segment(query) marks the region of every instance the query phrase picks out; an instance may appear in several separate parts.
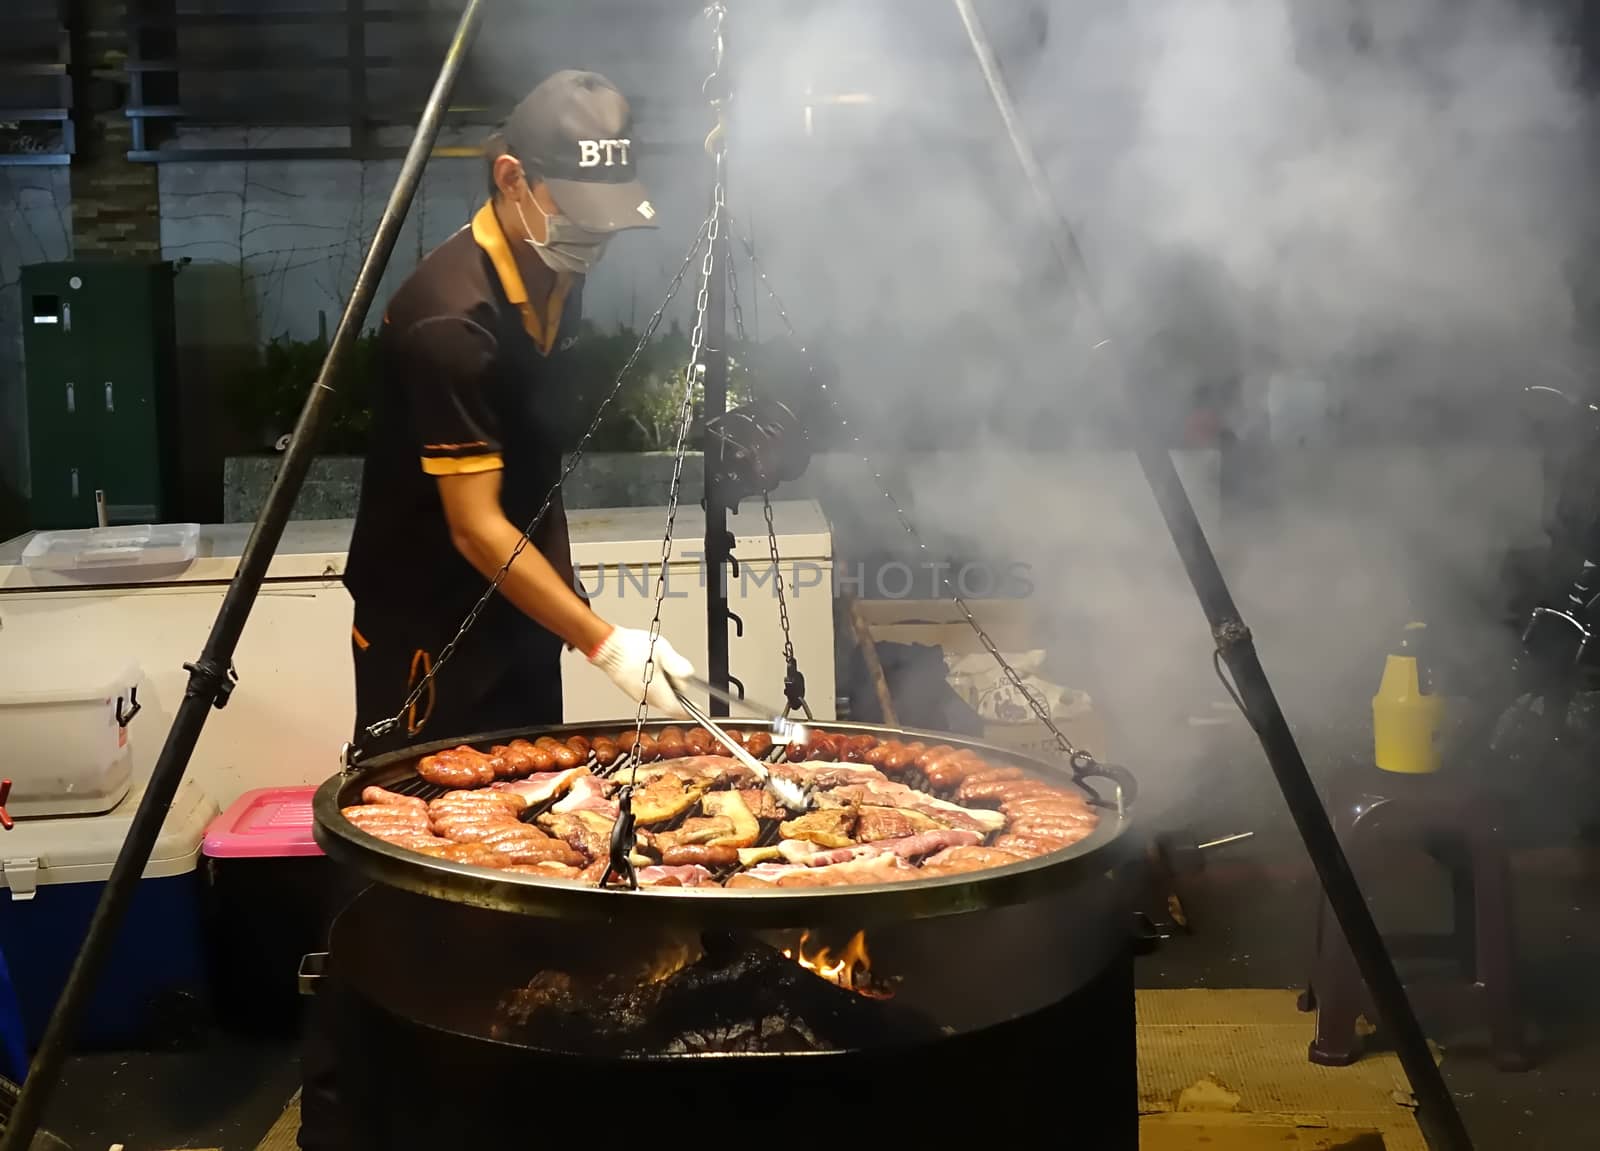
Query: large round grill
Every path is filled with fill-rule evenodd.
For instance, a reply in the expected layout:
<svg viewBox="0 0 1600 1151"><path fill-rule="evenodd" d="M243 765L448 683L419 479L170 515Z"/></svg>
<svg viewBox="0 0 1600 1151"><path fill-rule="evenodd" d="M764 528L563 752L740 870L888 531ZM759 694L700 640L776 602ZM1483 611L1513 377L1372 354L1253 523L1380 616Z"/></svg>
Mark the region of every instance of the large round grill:
<svg viewBox="0 0 1600 1151"><path fill-rule="evenodd" d="M1002 907L1033 900L1105 869L1129 822L1126 805L1091 792L1100 817L1094 833L1072 846L1014 864L961 874L838 887L790 889L652 888L632 891L494 870L435 858L393 846L360 830L341 815L342 808L360 803L363 791L371 785L427 799L444 793L415 774L421 757L462 742L485 746L519 737L596 735L593 725L559 725L530 732L498 733L418 747L383 757L326 781L315 796L316 837L328 855L381 883L424 895L480 907L537 916L607 920L625 914L631 922L674 923L693 927L772 928L929 917ZM826 733L936 742L973 750L990 763L1022 769L1026 777L1069 789L1079 786L1070 772L1005 748L937 734L844 723L813 724ZM647 728L659 731L671 721L653 721ZM610 769L613 775L627 770L621 762Z"/></svg>

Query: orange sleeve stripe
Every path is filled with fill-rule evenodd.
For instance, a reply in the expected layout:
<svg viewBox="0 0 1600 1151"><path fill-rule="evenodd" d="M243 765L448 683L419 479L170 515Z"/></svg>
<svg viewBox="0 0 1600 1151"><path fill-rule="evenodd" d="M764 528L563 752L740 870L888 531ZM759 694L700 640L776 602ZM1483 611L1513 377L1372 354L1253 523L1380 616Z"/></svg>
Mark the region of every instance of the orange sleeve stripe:
<svg viewBox="0 0 1600 1151"><path fill-rule="evenodd" d="M464 457L421 457L421 467L425 473L438 476L482 473L497 470L503 470L504 466L502 456L498 453Z"/></svg>

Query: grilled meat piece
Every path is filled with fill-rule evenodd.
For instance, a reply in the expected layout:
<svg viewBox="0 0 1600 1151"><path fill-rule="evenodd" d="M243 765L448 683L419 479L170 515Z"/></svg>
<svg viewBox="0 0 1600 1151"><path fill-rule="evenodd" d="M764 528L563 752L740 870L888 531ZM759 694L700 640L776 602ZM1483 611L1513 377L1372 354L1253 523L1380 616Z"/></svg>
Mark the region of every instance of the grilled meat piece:
<svg viewBox="0 0 1600 1151"><path fill-rule="evenodd" d="M780 834L787 839L805 840L830 849L854 845L860 808L846 807L810 811L794 819L780 823Z"/></svg>
<svg viewBox="0 0 1600 1151"><path fill-rule="evenodd" d="M832 886L889 882L916 877L917 870L892 853L884 853L825 866L811 867L804 865L764 863L731 877L725 885L730 888L775 886L782 888Z"/></svg>
<svg viewBox="0 0 1600 1151"><path fill-rule="evenodd" d="M693 807L710 788L710 781L702 779L685 780L669 772L660 774L639 786L632 795L632 809L637 823L645 825L669 821Z"/></svg>
<svg viewBox="0 0 1600 1151"><path fill-rule="evenodd" d="M662 848L662 862L667 865L702 865L708 867L729 867L737 865L739 861L738 849L728 846L716 846L704 844L689 844Z"/></svg>
<svg viewBox="0 0 1600 1151"><path fill-rule="evenodd" d="M893 807L925 814L946 826L977 831L985 834L1005 827L1006 818L1002 813L983 809L971 809L934 797L895 781L869 781L862 784L839 787L817 794L818 807L864 804Z"/></svg>
<svg viewBox="0 0 1600 1151"><path fill-rule="evenodd" d="M835 849L826 849L805 841L785 840L778 845L778 851L786 862L813 867L825 866L887 854L909 860L931 855L953 847L975 845L981 842L981 837L974 832L937 829L898 838Z"/></svg>
<svg viewBox="0 0 1600 1151"><path fill-rule="evenodd" d="M704 885L712 882L711 874L705 867L697 865L666 866L661 865L653 865L639 869L637 875L640 887L671 886L693 887Z"/></svg>
<svg viewBox="0 0 1600 1151"><path fill-rule="evenodd" d="M705 845L726 840L734 836L735 829L732 819L720 817L692 817L687 819L675 830L658 833L653 839L663 852L682 846Z"/></svg>
<svg viewBox="0 0 1600 1151"><path fill-rule="evenodd" d="M710 845L743 848L751 846L759 838L760 828L757 818L748 808L741 792L729 790L706 793L701 802L702 809L710 817L724 819L732 825L730 832L718 838L708 841Z"/></svg>
<svg viewBox="0 0 1600 1151"><path fill-rule="evenodd" d="M996 848L971 845L951 846L926 859L921 870L926 874L957 874L1021 862L1030 856Z"/></svg>
<svg viewBox="0 0 1600 1151"><path fill-rule="evenodd" d="M609 840L615 816L591 810L561 812L552 810L539 816L535 822L557 838L575 848L591 859L606 859L609 852Z"/></svg>
<svg viewBox="0 0 1600 1151"><path fill-rule="evenodd" d="M783 820L788 818L789 812L772 794L764 789L744 789L737 792L749 812L758 820Z"/></svg>
<svg viewBox="0 0 1600 1151"><path fill-rule="evenodd" d="M540 773L513 783L496 783L493 789L517 796L527 806L537 806L567 791L577 779L588 774L586 768L577 767L553 772ZM562 747L571 755L571 749Z"/></svg>
<svg viewBox="0 0 1600 1151"><path fill-rule="evenodd" d="M567 795L553 805L552 810L561 813L584 811L594 811L607 815L613 819L619 814L618 805L605 797L606 782L592 775L582 775L574 781Z"/></svg>
<svg viewBox="0 0 1600 1151"><path fill-rule="evenodd" d="M943 826L934 818L912 809L877 806L862 806L854 838L864 843L905 838L923 832L939 829Z"/></svg>

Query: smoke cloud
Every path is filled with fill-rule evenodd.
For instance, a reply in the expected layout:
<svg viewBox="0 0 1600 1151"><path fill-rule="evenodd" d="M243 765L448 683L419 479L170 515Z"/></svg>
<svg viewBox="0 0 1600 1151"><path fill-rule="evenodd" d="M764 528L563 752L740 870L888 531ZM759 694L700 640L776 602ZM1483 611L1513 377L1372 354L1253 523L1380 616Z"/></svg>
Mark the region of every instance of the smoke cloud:
<svg viewBox="0 0 1600 1151"><path fill-rule="evenodd" d="M1398 626L1420 616L1459 662L1479 669L1504 663L1516 639L1502 618L1500 570L1507 549L1541 543L1539 455L1516 437L1522 386L1543 381L1570 388L1591 363L1579 284L1595 244L1593 120L1567 10L1511 0L1131 0L1096 4L1011 0L979 6L1058 201L1076 229L1147 414L1178 447L1196 404L1219 412L1229 452L1183 451L1178 461L1292 722L1359 758L1370 748L1370 698ZM728 199L812 352L833 363L862 433L936 551L1031 565L1042 633L1066 637L1068 670L1113 719L1114 757L1130 760L1176 806L1206 795L1273 797L1247 732L1211 726L1226 700L1211 674L1207 629L1127 448L1120 406L1050 247L952 5L915 0L730 5L728 47L738 86L730 133ZM850 507L848 548L898 555L903 537L871 476L836 463L801 487ZM603 266L590 292L653 299L680 247L662 231L651 256ZM675 134L697 134L700 24L684 40L689 56L624 86L678 91ZM655 168L655 199L692 221L709 186L703 157L687 157ZM1237 780L1196 772L1218 730L1239 743ZM781 329L742 261L744 311L766 340Z"/></svg>

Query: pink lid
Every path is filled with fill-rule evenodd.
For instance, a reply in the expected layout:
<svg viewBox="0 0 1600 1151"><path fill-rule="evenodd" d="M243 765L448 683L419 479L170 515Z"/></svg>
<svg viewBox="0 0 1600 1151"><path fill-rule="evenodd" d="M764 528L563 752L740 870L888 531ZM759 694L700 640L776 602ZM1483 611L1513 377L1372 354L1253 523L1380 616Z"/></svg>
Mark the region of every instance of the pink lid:
<svg viewBox="0 0 1600 1151"><path fill-rule="evenodd" d="M245 793L211 823L204 838L203 853L210 858L263 858L323 855L314 838L312 804L316 784L253 790Z"/></svg>

